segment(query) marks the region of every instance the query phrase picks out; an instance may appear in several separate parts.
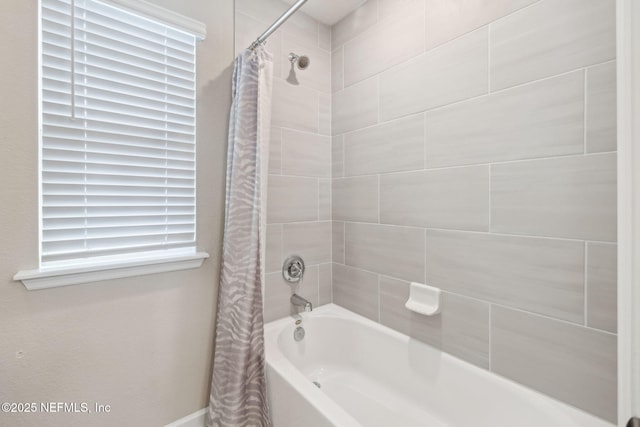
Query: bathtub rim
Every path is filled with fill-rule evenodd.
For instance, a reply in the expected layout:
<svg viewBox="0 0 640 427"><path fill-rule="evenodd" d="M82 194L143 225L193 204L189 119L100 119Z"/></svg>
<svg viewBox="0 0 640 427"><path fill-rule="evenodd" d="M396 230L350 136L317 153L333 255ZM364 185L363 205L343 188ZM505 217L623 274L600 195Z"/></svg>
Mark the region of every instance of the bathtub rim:
<svg viewBox="0 0 640 427"><path fill-rule="evenodd" d="M336 402L317 388L282 352L278 344L278 339L282 330L288 326L293 326L296 320L302 318L302 326L307 318L339 318L351 321L380 333L388 335L392 338L406 344L410 342L425 346L431 351L436 352L441 361L452 365L463 370L468 370L477 375L481 381L496 382L513 392L548 399L555 407L575 411L600 422L604 426L615 427L615 424L596 415L491 371L485 369L445 352L440 349L395 330L391 328L338 305L332 302L315 309L311 312L305 312L275 320L265 324L265 357L267 366L279 374L317 410L323 412L330 408L331 414L324 414L329 420L342 427L363 427L360 423Z"/></svg>

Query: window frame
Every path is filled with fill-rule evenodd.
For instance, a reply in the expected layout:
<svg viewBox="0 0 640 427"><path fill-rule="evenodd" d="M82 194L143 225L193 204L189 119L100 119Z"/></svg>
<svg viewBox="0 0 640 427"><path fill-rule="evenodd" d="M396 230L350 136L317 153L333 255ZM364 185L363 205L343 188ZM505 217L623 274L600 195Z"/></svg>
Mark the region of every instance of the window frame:
<svg viewBox="0 0 640 427"><path fill-rule="evenodd" d="M103 257L99 259L90 259L73 261L64 266L56 265L41 265L42 253L42 226L43 222L42 207L42 122L43 118L42 101L43 92L42 77L42 3L38 1L38 94L39 100L38 123L39 132L38 141L38 188L38 261L39 269L18 271L13 280L21 281L27 289L34 290L150 274L196 268L200 267L205 259L209 257L209 253L198 251L195 247L183 250L167 251L160 250L136 253L122 257ZM196 43L206 37L206 26L200 22L143 0L96 0L101 2L190 33L196 37ZM194 225L197 226L197 211Z"/></svg>

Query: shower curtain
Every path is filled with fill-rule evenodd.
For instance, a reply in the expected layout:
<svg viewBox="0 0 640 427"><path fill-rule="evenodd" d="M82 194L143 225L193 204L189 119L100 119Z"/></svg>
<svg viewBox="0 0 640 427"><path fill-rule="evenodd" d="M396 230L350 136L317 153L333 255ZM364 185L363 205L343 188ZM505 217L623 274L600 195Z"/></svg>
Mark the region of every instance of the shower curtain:
<svg viewBox="0 0 640 427"><path fill-rule="evenodd" d="M266 390L263 321L262 286L264 282L264 269L266 210L266 175L267 171L272 77L272 57L261 46L253 51L247 49L236 58L233 79L233 98L230 115L227 164L226 205L221 277L219 292L213 372L207 427L256 427L271 426Z"/></svg>

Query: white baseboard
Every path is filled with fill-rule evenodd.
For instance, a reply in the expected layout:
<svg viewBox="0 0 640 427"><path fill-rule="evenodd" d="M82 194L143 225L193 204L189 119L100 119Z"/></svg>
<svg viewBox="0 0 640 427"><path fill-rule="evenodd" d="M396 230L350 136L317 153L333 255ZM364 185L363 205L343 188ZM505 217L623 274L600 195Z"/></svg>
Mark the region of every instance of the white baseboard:
<svg viewBox="0 0 640 427"><path fill-rule="evenodd" d="M166 425L165 427L204 427L205 425L207 410L207 408L203 408L178 420Z"/></svg>

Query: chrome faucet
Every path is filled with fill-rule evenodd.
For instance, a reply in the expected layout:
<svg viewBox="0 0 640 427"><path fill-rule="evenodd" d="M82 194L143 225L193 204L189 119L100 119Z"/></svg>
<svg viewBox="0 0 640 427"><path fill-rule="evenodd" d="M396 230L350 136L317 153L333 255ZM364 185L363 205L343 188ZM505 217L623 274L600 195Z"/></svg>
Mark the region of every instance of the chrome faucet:
<svg viewBox="0 0 640 427"><path fill-rule="evenodd" d="M312 303L306 299L294 293L291 297L290 301L292 305L297 306L304 307L305 312L309 312L313 310Z"/></svg>

